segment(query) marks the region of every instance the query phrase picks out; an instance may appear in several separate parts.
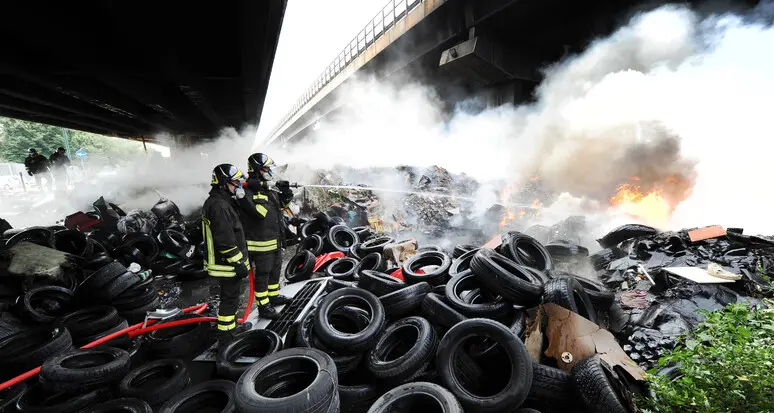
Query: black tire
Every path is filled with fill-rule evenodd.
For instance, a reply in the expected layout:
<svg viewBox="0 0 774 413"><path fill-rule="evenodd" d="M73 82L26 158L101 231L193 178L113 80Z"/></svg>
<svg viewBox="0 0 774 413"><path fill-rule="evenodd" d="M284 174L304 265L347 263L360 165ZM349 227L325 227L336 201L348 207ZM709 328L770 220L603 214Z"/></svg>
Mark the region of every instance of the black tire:
<svg viewBox="0 0 774 413"><path fill-rule="evenodd" d="M149 352L156 358L172 358L188 356L197 351L202 349L207 343L209 339L209 328L207 323L200 322L198 323L187 324L153 331L146 336ZM198 315L186 315L177 319L198 318Z"/></svg>
<svg viewBox="0 0 774 413"><path fill-rule="evenodd" d="M369 383L363 383L362 380L353 380L354 383L341 383L348 381L348 376L340 376L338 387L338 393L340 397L340 409L341 413L366 413L371 405L383 394L380 388L373 384Z"/></svg>
<svg viewBox="0 0 774 413"><path fill-rule="evenodd" d="M359 279L363 271L367 270L371 271L382 272L386 270L387 262L380 253L372 253L363 257L360 260L355 270L354 276Z"/></svg>
<svg viewBox="0 0 774 413"><path fill-rule="evenodd" d="M628 390L614 371L607 363L595 355L580 361L572 368L571 375L573 385L579 395L583 405L587 408L600 413L628 413L634 410L631 395Z"/></svg>
<svg viewBox="0 0 774 413"><path fill-rule="evenodd" d="M28 242L47 247L52 247L52 232L50 229L42 227L29 227L31 228L21 229L11 236L9 233L17 230L9 230L4 233L4 238L8 238L5 244L6 249L21 242Z"/></svg>
<svg viewBox="0 0 774 413"><path fill-rule="evenodd" d="M420 307L423 299L432 289L430 285L424 281L420 283L414 284L393 292L379 297L379 299L384 307L384 310L388 318L395 320L409 315Z"/></svg>
<svg viewBox="0 0 774 413"><path fill-rule="evenodd" d="M503 242L501 246L503 254L512 260L521 265L534 268L540 271L547 271L553 269L553 261L550 255L544 246L536 239L528 235L517 232L510 232Z"/></svg>
<svg viewBox="0 0 774 413"><path fill-rule="evenodd" d="M138 288L133 287L129 289L112 301L112 305L120 312L121 311L130 310L134 308L142 307L151 303L158 296L158 292L155 286L151 284ZM147 281L153 281L153 278L149 278Z"/></svg>
<svg viewBox="0 0 774 413"><path fill-rule="evenodd" d="M443 250L440 246L434 245L424 245L416 249L416 253L418 254L422 254L422 253L434 251L435 252L443 252Z"/></svg>
<svg viewBox="0 0 774 413"><path fill-rule="evenodd" d="M323 343L319 339L314 332L314 327L315 311L310 311L300 322L296 331L295 342L297 347L313 348L322 351L330 356L333 360L339 374L345 374L356 370L363 358L363 354L340 354L330 349ZM371 320L365 320L367 324Z"/></svg>
<svg viewBox="0 0 774 413"><path fill-rule="evenodd" d="M443 301L442 297L433 293L429 293L424 298L421 305L421 314L432 323L443 328L449 328L468 318L463 315Z"/></svg>
<svg viewBox="0 0 774 413"><path fill-rule="evenodd" d="M136 274L128 271L115 279L104 287L101 291L94 295L106 303L110 303L128 289L142 281Z"/></svg>
<svg viewBox="0 0 774 413"><path fill-rule="evenodd" d="M353 227L352 229L358 236L361 241L365 240L372 235L372 231L370 227L368 226L361 226L357 227Z"/></svg>
<svg viewBox="0 0 774 413"><path fill-rule="evenodd" d="M353 258L360 260L362 259L362 255L359 251L359 250L361 243L357 243L353 245L348 249L347 256Z"/></svg>
<svg viewBox="0 0 774 413"><path fill-rule="evenodd" d="M333 360L326 354L316 349L294 348L275 353L253 364L239 379L236 385L236 406L238 412L263 413L322 413L338 411L338 374ZM336 406L330 406L335 402Z"/></svg>
<svg viewBox="0 0 774 413"><path fill-rule="evenodd" d="M39 383L30 387L22 394L17 403L18 410L22 413L68 413L79 412L103 402L110 400L111 396L110 388L102 387L91 391L72 394L58 393L53 393L43 388Z"/></svg>
<svg viewBox="0 0 774 413"><path fill-rule="evenodd" d="M76 294L88 298L91 293L96 292L100 290L115 279L127 272L127 268L119 262L113 261L93 273L82 282L76 290Z"/></svg>
<svg viewBox="0 0 774 413"><path fill-rule="evenodd" d="M605 270L609 264L617 259L625 257L628 254L619 248L617 247L603 249L594 254L592 254L589 258L593 266L596 271Z"/></svg>
<svg viewBox="0 0 774 413"><path fill-rule="evenodd" d="M408 317L395 322L388 326L368 355L366 364L369 372L378 379L387 383L396 384L407 382L424 373L432 361L438 341L436 333L429 321L421 317Z"/></svg>
<svg viewBox="0 0 774 413"><path fill-rule="evenodd" d="M505 406L520 406L527 397L532 384L532 362L525 346L507 327L495 321L486 319L469 319L457 324L448 331L439 344L436 366L444 386L454 394L465 408L467 412L477 413L502 412ZM458 354L461 353L466 340L474 337L483 337L498 343L510 359L511 365L506 385L494 394L476 394L475 390L467 389L458 377Z"/></svg>
<svg viewBox="0 0 774 413"><path fill-rule="evenodd" d="M314 322L314 331L321 341L334 350L343 354L355 354L371 348L378 339L384 327L385 321L385 311L379 298L366 290L351 288L344 288L333 292L324 297L317 307ZM353 333L343 333L335 329L331 323L330 318L333 311L344 306L350 306L367 309L371 317L371 322L361 331Z"/></svg>
<svg viewBox="0 0 774 413"><path fill-rule="evenodd" d="M545 245L545 247L555 262L570 262L585 258L589 256L589 250L581 245L562 240L556 240Z"/></svg>
<svg viewBox="0 0 774 413"><path fill-rule="evenodd" d="M43 363L40 373L40 382L46 389L56 392L73 392L98 388L119 380L128 373L130 366L130 358L128 352L121 349L109 347L101 347L99 348L78 350L49 358Z"/></svg>
<svg viewBox="0 0 774 413"><path fill-rule="evenodd" d="M590 299L583 287L575 278L569 277L557 277L545 284L542 303L553 303L561 306L584 317L590 321L598 324L598 318Z"/></svg>
<svg viewBox="0 0 774 413"><path fill-rule="evenodd" d="M345 257L336 259L329 265L325 268L325 274L334 278L335 279L345 281L353 281L355 272L357 268L358 262L355 258Z"/></svg>
<svg viewBox="0 0 774 413"><path fill-rule="evenodd" d="M118 323L120 318L116 309L110 306L96 306L79 310L66 315L60 321L70 332L73 337L77 338L89 336L97 334L107 330L114 326Z"/></svg>
<svg viewBox="0 0 774 413"><path fill-rule="evenodd" d="M460 403L451 392L440 386L433 383L423 382L406 383L391 390L375 401L367 413L415 412L425 411L427 412L450 413L464 413L463 409Z"/></svg>
<svg viewBox="0 0 774 413"><path fill-rule="evenodd" d="M159 244L163 249L176 256L182 259L193 259L195 252L195 247L184 233L180 231L172 229L165 229L160 231L157 237Z"/></svg>
<svg viewBox="0 0 774 413"><path fill-rule="evenodd" d="M159 246L156 240L151 236L147 234L138 232L133 232L125 235L119 248L126 247L133 247L139 250L148 263L155 261L159 255Z"/></svg>
<svg viewBox="0 0 774 413"><path fill-rule="evenodd" d="M333 279L329 279L326 284L325 288L328 293L344 288L357 288L356 282L344 281Z"/></svg>
<svg viewBox="0 0 774 413"><path fill-rule="evenodd" d="M229 413L235 412L235 383L227 380L211 380L189 387L166 402L158 411L158 413L194 413L202 411Z"/></svg>
<svg viewBox="0 0 774 413"><path fill-rule="evenodd" d="M302 250L290 259L285 268L284 275L288 283L293 283L308 280L313 272L315 264L315 256L309 250Z"/></svg>
<svg viewBox="0 0 774 413"><path fill-rule="evenodd" d="M325 214L324 219L320 219L321 216L316 216L314 220L307 222L301 226L301 237L306 238L312 235L318 235L323 238L327 237L328 230L330 226L330 218Z"/></svg>
<svg viewBox="0 0 774 413"><path fill-rule="evenodd" d="M73 344L77 347L81 347L108 335L119 331L128 328L128 322L124 319L119 317L116 321L116 324L110 327L102 332L89 336L73 337Z"/></svg>
<svg viewBox="0 0 774 413"><path fill-rule="evenodd" d="M564 407L572 405L575 399L571 382L571 378L569 373L559 369L533 362L533 376L532 385L527 400L542 405L545 403L551 406L559 406Z"/></svg>
<svg viewBox="0 0 774 413"><path fill-rule="evenodd" d="M65 229L53 233L52 240L52 244L55 249L78 256L85 256L89 245L85 234L79 231Z"/></svg>
<svg viewBox="0 0 774 413"><path fill-rule="evenodd" d="M324 244L323 238L319 235L313 234L301 240L297 246L297 253L303 250L307 250L311 252L314 256L318 256L322 253Z"/></svg>
<svg viewBox="0 0 774 413"><path fill-rule="evenodd" d="M63 327L56 328L42 327L41 328L27 329L0 339L0 364L2 368L0 375L7 375L11 376L22 373L39 366L48 358L62 354L72 349L72 339L68 330Z"/></svg>
<svg viewBox="0 0 774 413"><path fill-rule="evenodd" d="M147 304L142 306L120 311L119 314L123 317L129 322L133 324L141 322L144 320L147 312L155 310L160 306L160 300L158 296L154 296L151 302Z"/></svg>
<svg viewBox="0 0 774 413"><path fill-rule="evenodd" d="M360 249L364 254L368 254L376 252L381 253L383 252L385 246L394 242L394 238L384 236L371 239L362 243Z"/></svg>
<svg viewBox="0 0 774 413"><path fill-rule="evenodd" d="M480 317L498 319L506 315L512 311L512 305L498 297L478 303L479 302L469 303L460 295L465 291L480 289L482 285L477 277L471 273L466 275L459 275L453 278L446 284L445 295L450 305L462 314L468 317Z"/></svg>
<svg viewBox="0 0 774 413"><path fill-rule="evenodd" d="M602 248L612 248L623 242L634 238L658 234L659 231L652 227L638 224L625 224L612 230L603 237L597 240Z"/></svg>
<svg viewBox="0 0 774 413"><path fill-rule="evenodd" d="M571 276L574 278L582 285L592 304L595 308L603 310L609 309L613 304L615 300L615 294L600 283L580 276L575 276Z"/></svg>
<svg viewBox="0 0 774 413"><path fill-rule="evenodd" d="M360 273L360 278L358 282L358 287L369 291L378 296L385 295L398 290L407 286L404 282L387 274L369 270L365 270Z"/></svg>
<svg viewBox="0 0 774 413"><path fill-rule="evenodd" d="M351 246L360 243L357 234L351 229L345 225L335 225L329 229L326 241L332 249L334 251L338 251L346 254Z"/></svg>
<svg viewBox="0 0 774 413"><path fill-rule="evenodd" d="M219 349L216 359L216 370L219 377L227 380L236 381L249 366L249 364L240 363L236 363L237 359L246 354L250 354L259 359L279 351L283 348L283 342L279 335L274 331L263 329L258 329L245 332L235 337L229 342L225 346L222 350Z"/></svg>
<svg viewBox="0 0 774 413"><path fill-rule="evenodd" d="M150 405L144 401L137 399L123 398L121 399L117 399L102 403L90 408L82 413L114 413L118 412L125 413L154 413Z"/></svg>
<svg viewBox="0 0 774 413"><path fill-rule="evenodd" d="M480 249L471 260L471 269L478 279L487 289L516 304L526 307L533 307L540 302L543 287L541 280L515 262L489 249Z"/></svg>
<svg viewBox="0 0 774 413"><path fill-rule="evenodd" d="M56 286L44 286L31 289L25 294L21 301L21 315L33 323L38 324L46 324L54 322L57 318L62 316L73 310L75 306L74 292L69 289Z"/></svg>
<svg viewBox="0 0 774 413"><path fill-rule="evenodd" d="M453 251L452 256L455 259L459 258L464 254L472 250L477 250L479 247L473 245L465 244L462 244L455 246Z"/></svg>
<svg viewBox="0 0 774 413"><path fill-rule="evenodd" d="M469 274L472 272L470 268L470 263L472 259L476 253L481 248L475 248L467 251L462 254L454 259L451 266L449 270L449 277L454 277L458 275L465 274Z"/></svg>
<svg viewBox="0 0 774 413"><path fill-rule="evenodd" d="M133 369L119 382L117 392L122 397L141 399L152 406L159 406L184 390L190 382L190 377L185 362L179 359L165 359L149 362Z"/></svg>
<svg viewBox="0 0 774 413"><path fill-rule="evenodd" d="M18 400L27 388L27 385L23 382L22 382L15 385L4 390L0 391L0 413L12 413L17 412L16 405Z"/></svg>
<svg viewBox="0 0 774 413"><path fill-rule="evenodd" d="M178 276L181 281L189 281L200 280L205 279L208 275L207 271L204 267L201 262L192 263L187 263L181 266L177 273Z"/></svg>
<svg viewBox="0 0 774 413"><path fill-rule="evenodd" d="M101 252L92 256L83 264L80 266L85 270L92 271L96 271L114 261L108 252ZM95 243L97 242L90 239L89 238L89 242L93 242Z"/></svg>
<svg viewBox="0 0 774 413"><path fill-rule="evenodd" d="M451 263L451 258L443 252L431 251L414 255L404 262L402 267L405 280L408 284L415 284L421 282L427 282L432 286L444 284L448 281L448 274ZM423 274L419 274L415 271L430 265L436 265L437 267L431 271Z"/></svg>

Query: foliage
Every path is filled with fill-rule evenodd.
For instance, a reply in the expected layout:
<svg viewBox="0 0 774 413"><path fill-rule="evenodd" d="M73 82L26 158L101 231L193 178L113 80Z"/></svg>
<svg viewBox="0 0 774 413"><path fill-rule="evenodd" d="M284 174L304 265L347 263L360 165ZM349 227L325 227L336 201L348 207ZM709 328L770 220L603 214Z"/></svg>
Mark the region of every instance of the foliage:
<svg viewBox="0 0 774 413"><path fill-rule="evenodd" d="M690 336L681 338L677 349L659 359L659 367L677 362L681 376L675 379L650 373L648 380L655 397L640 401L644 412L774 412L774 375L770 373L774 365L774 311L751 309L744 305L732 305L721 311L707 314L707 318Z"/></svg>
<svg viewBox="0 0 774 413"><path fill-rule="evenodd" d="M59 127L9 118L0 118L0 159L10 162L23 163L29 148L35 148L41 154L47 157L59 147L65 147L63 129ZM79 131L69 130L71 156L79 148L83 148L89 155L88 161L102 161L110 163L119 163L143 155L144 151L141 143Z"/></svg>

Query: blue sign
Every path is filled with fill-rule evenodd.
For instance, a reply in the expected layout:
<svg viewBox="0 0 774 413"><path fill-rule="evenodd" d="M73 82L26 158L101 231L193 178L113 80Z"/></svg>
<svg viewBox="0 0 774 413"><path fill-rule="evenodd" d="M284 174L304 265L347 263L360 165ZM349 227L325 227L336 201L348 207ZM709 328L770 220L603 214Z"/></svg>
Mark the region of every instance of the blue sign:
<svg viewBox="0 0 774 413"><path fill-rule="evenodd" d="M78 158L82 159L86 158L87 154L87 152L81 148L75 152L75 154Z"/></svg>

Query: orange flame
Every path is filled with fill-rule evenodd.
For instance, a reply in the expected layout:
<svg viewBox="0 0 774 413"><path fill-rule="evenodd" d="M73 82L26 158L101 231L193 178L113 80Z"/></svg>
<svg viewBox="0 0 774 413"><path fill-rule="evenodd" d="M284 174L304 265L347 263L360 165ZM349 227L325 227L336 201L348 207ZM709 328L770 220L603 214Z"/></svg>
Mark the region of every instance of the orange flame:
<svg viewBox="0 0 774 413"><path fill-rule="evenodd" d="M646 223L656 226L666 224L671 216L673 208L670 204L664 197L661 190L657 189L646 193L641 192L640 186L631 184L624 184L619 186L617 192L610 200L612 206L632 216L640 218Z"/></svg>

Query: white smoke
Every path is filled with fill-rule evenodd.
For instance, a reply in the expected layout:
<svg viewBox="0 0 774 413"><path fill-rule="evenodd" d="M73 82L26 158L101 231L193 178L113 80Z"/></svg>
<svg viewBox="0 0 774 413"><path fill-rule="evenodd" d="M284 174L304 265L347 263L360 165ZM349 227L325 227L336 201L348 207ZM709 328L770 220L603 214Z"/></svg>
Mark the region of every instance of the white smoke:
<svg viewBox="0 0 774 413"><path fill-rule="evenodd" d="M322 122L310 140L285 150L273 149L274 157L285 162L302 162L321 169L339 165L358 167L434 164L484 180L503 178L518 180L539 174L552 190L594 200L604 209L616 186L637 175L644 190L669 182L678 182L666 188L668 198L679 203L668 228L714 224L742 226L753 232L774 232L774 224L768 217L770 196L762 184L772 175L764 168L772 148L767 114L774 91L774 55L765 52L774 42L774 29L730 14L703 19L685 7L667 6L639 15L609 37L595 42L583 53L552 66L536 92L536 103L518 107L504 106L473 114L458 112L446 117L432 89L415 83L390 84L362 78L348 97L350 109L336 119Z"/></svg>

